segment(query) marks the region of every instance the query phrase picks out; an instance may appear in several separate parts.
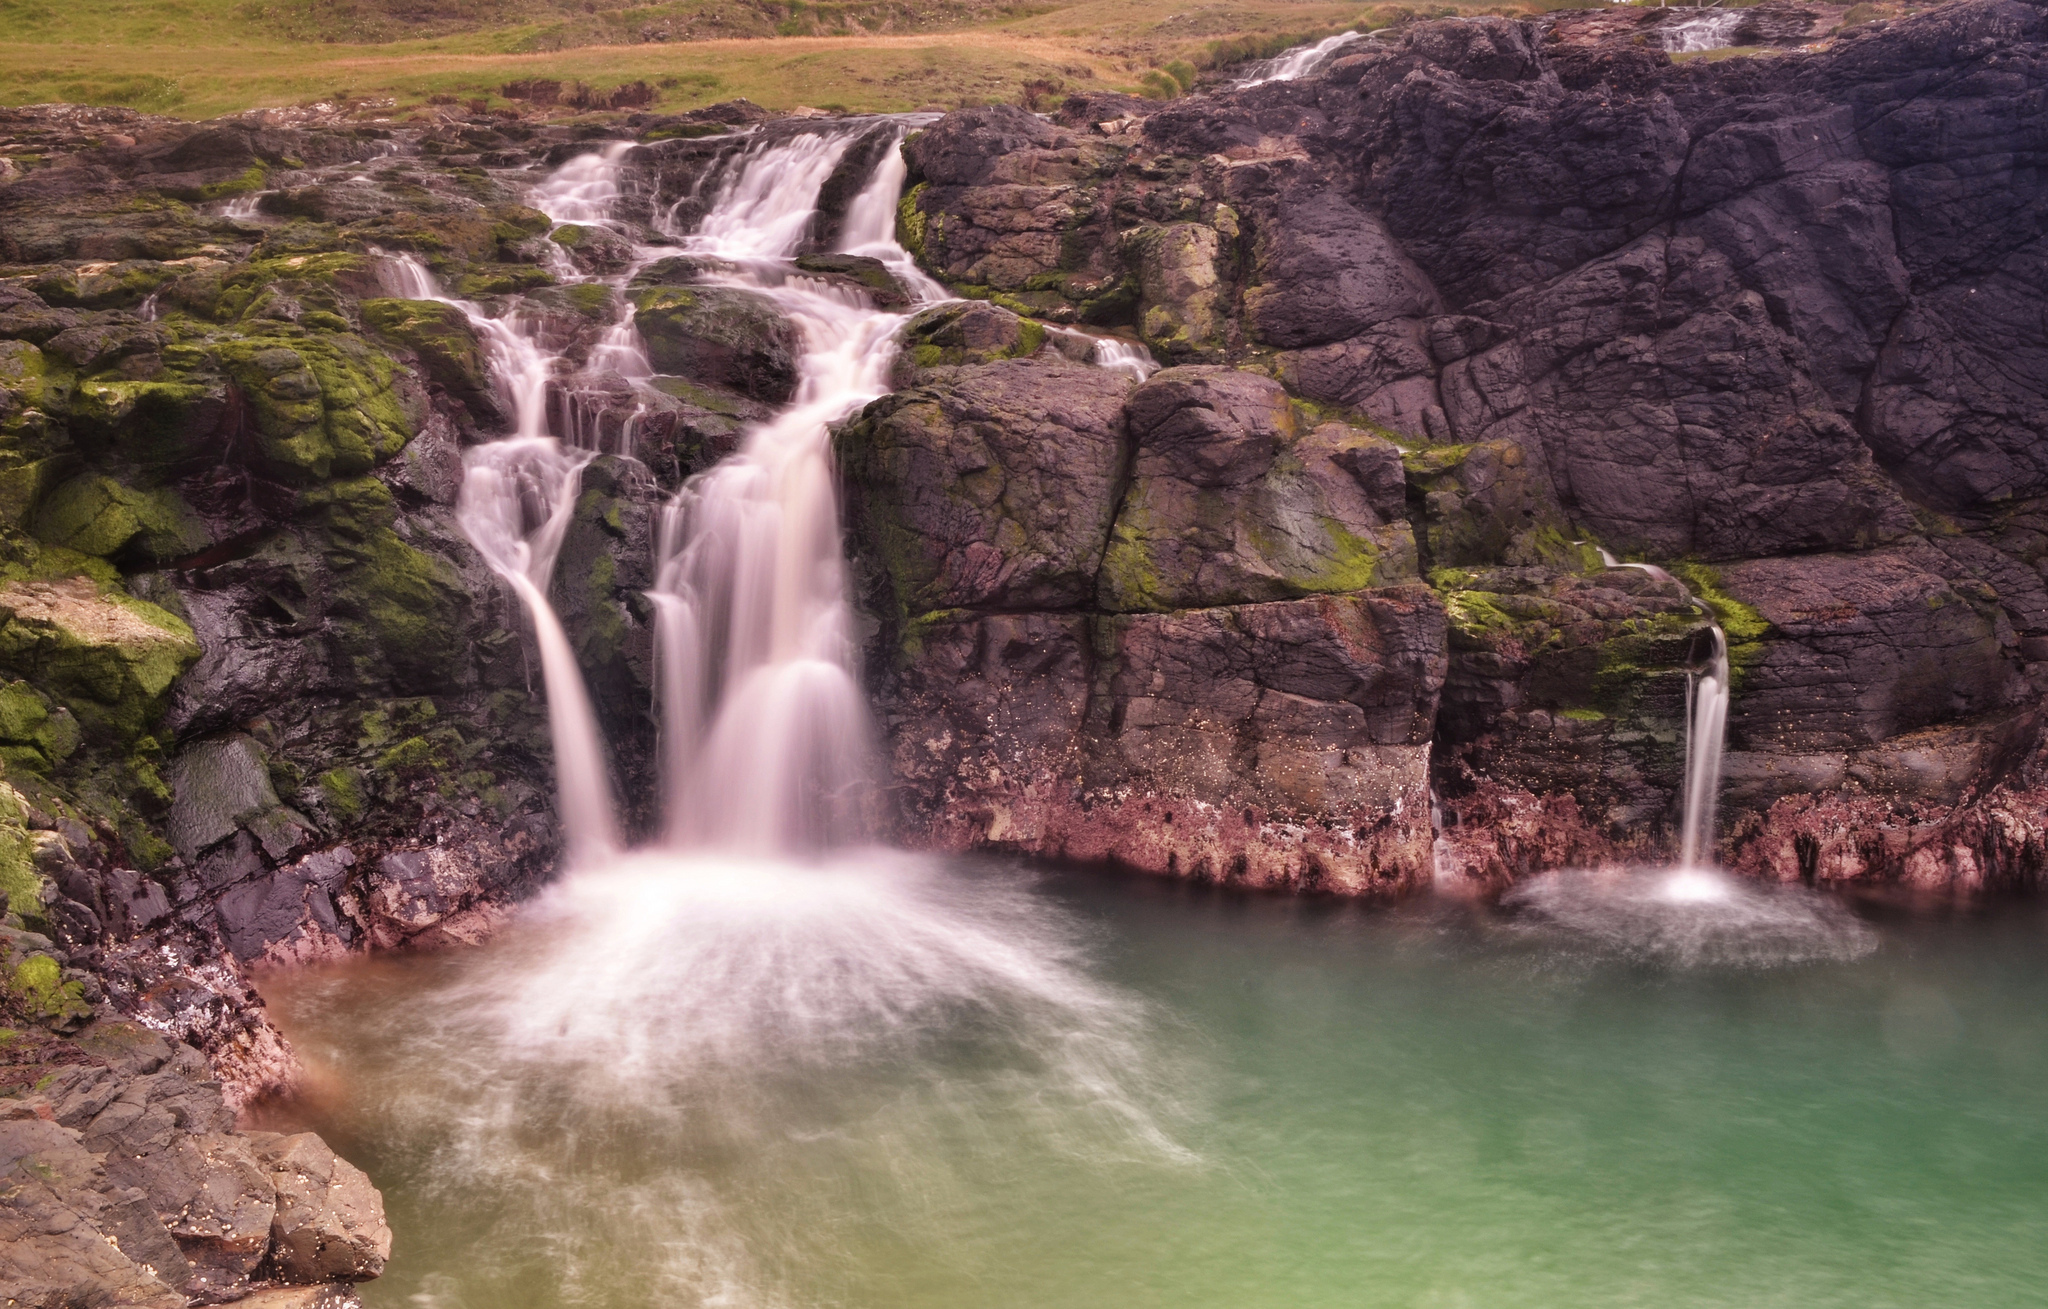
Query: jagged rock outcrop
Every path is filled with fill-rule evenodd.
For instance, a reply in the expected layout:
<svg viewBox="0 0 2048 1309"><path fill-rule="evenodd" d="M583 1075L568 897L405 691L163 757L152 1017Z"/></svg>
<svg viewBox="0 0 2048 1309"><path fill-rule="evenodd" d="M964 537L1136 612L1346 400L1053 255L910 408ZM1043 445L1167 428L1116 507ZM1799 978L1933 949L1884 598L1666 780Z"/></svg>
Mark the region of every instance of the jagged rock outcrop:
<svg viewBox="0 0 2048 1309"><path fill-rule="evenodd" d="M1450 863L1492 886L1553 861L1651 854L1674 807L1685 670L1704 650L1700 616L1678 588L1601 568L1581 539L1677 570L1731 635L1736 679L1728 789L1731 860L1772 875L1985 885L2038 879L2040 836L2007 772L2038 731L2030 710L2048 674L2037 457L2048 366L2039 319L2041 93L2048 10L2024 0L1968 0L1768 60L1678 61L1642 38L1668 15L1604 13L1428 22L1351 50L1311 77L1164 103L1079 99L1050 122L1001 106L954 113L913 139L900 235L930 269L971 296L1052 322L1128 327L1167 365L1197 364L1235 393L1284 395L1400 448L1414 565L1446 613L1443 688L1426 731L1445 812ZM1123 432L1132 460L1089 617L930 615L891 595L917 649L886 633L877 684L918 707L890 725L899 756L933 755L908 803L1002 811L994 843L1127 859L1109 847L1015 834L1011 761L1052 746L978 747L987 782L955 752L961 739L1003 738L1030 703L1073 721L1119 721L1120 636L1106 635L1101 614L1274 600L1275 547L1300 549L1292 525L1349 519L1288 505L1230 459L1277 443L1238 397L1201 402L1240 438L1192 476L1143 443L1135 396ZM996 533L956 544L892 523L886 544L857 509L854 550L883 572L923 547L933 576L976 556L991 575L1013 562ZM1801 825L1912 808L1920 845L1974 841L1972 856L1855 855ZM1794 45L1811 35L1814 13L1754 10L1736 40ZM1074 749L1148 798L1176 786L1117 758L1107 736ZM888 504L887 467L849 465L857 504ZM1237 718L1241 778L1268 739ZM918 493L939 500L986 473L978 465ZM1326 465L1305 480L1323 494L1357 485ZM1209 722L1198 692L1170 714ZM959 722L930 730L950 694Z"/></svg>
<svg viewBox="0 0 2048 1309"><path fill-rule="evenodd" d="M103 1018L64 1038L35 1029L11 1033L0 1058L0 1178L8 1199L0 1208L0 1298L27 1307L86 1303L176 1307L239 1298L256 1288L281 1284L316 1288L337 1305L354 1301L340 1284L376 1277L388 1259L392 1242L380 1198L365 1176L313 1135L239 1134L206 1060L190 1046L169 1043L137 1024ZM49 941L14 931L8 949L48 959ZM13 993L0 998L0 1011L18 1019L21 1000Z"/></svg>

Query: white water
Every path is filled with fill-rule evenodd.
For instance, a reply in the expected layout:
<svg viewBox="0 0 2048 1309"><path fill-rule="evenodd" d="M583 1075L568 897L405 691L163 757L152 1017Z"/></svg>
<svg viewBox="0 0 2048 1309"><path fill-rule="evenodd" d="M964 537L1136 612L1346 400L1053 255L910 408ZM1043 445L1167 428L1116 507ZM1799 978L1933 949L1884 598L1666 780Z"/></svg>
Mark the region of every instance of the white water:
<svg viewBox="0 0 2048 1309"><path fill-rule="evenodd" d="M1725 633L1708 607L1694 596L1691 602L1709 621L1711 649L1704 669L1689 673L1689 691L1687 699L1686 762L1682 785L1681 853L1678 867L1682 872L1712 867L1715 821L1731 688L1729 656ZM1622 562L1604 548L1597 550L1606 567L1635 569L1689 591L1680 580L1662 568L1650 564Z"/></svg>
<svg viewBox="0 0 2048 1309"><path fill-rule="evenodd" d="M271 191L258 191L229 199L221 204L220 215L225 218L246 221L253 220L259 216L259 205L262 197L275 193Z"/></svg>
<svg viewBox="0 0 2048 1309"><path fill-rule="evenodd" d="M1659 32L1664 49L1671 53L1688 53L1708 51L1728 47L1744 17L1740 11L1717 11L1702 16L1666 23Z"/></svg>
<svg viewBox="0 0 2048 1309"><path fill-rule="evenodd" d="M1235 83L1236 88L1246 88L1277 81L1296 80L1318 70L1333 58L1341 48L1359 39L1361 35L1358 31L1348 31L1311 44L1294 48L1256 66L1251 74Z"/></svg>
<svg viewBox="0 0 2048 1309"><path fill-rule="evenodd" d="M1096 340L1091 352L1091 361L1103 369L1126 373L1142 383L1161 366L1143 347L1117 338L1103 337Z"/></svg>
<svg viewBox="0 0 2048 1309"><path fill-rule="evenodd" d="M884 393L903 315L873 309L855 292L790 273L785 265L810 227L820 189L856 138L849 134L801 136L756 147L734 161L699 228L682 242L688 252L735 260L735 272L714 280L767 298L798 328L804 347L794 402L782 415L753 431L735 456L684 486L666 509L661 536L656 589L667 826L670 845L773 853L840 843L858 833L873 776L866 702L852 670L853 646L830 452L829 426ZM910 258L894 242L895 203L904 175L899 153L892 149L850 207L842 231L841 247L906 269Z"/></svg>
<svg viewBox="0 0 2048 1309"><path fill-rule="evenodd" d="M445 295L416 255L383 256L380 267L388 288L400 297L438 301L455 307L467 317L500 395L512 411L514 431L510 438L472 449L465 455L465 476L457 507L458 523L492 569L511 586L535 627L555 752L559 807L572 864L598 860L620 845L606 754L599 726L571 643L547 597L555 562L580 490L581 471L593 452L564 445L548 433L548 391L561 362L539 344L516 315L490 316L480 305Z"/></svg>

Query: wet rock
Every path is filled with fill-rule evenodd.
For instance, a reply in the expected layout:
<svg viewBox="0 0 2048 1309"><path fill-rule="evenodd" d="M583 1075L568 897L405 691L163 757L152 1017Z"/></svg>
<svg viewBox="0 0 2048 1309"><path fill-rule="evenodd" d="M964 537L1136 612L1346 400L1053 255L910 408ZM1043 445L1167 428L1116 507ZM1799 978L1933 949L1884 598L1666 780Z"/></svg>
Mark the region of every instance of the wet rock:
<svg viewBox="0 0 2048 1309"><path fill-rule="evenodd" d="M1330 193L1320 191L1290 199L1273 221L1260 225L1255 242L1251 284L1245 292L1245 311L1257 339L1277 347L1291 349L1349 339L1394 320L1422 317L1438 309L1436 291L1377 219Z"/></svg>
<svg viewBox="0 0 2048 1309"><path fill-rule="evenodd" d="M1134 471L1101 565L1100 602L1108 611L1185 609L1363 589L1415 579L1414 542L1407 520L1399 454L1390 443L1335 423L1309 428L1277 381L1231 369L1194 367L1160 372L1132 393L1126 407L1135 454Z"/></svg>
<svg viewBox="0 0 2048 1309"><path fill-rule="evenodd" d="M1006 360L971 368L877 401L838 435L835 445L847 488L847 522L872 573L880 612L896 615L899 623L934 610L986 606L1050 608L1080 604L1093 594L1095 573L1110 530L1124 465L1123 402L1132 385L1130 378L1055 358Z"/></svg>
<svg viewBox="0 0 2048 1309"><path fill-rule="evenodd" d="M191 859L245 827L275 860L287 854L311 827L307 820L281 803L274 790L261 747L245 734L198 742L186 748L169 772L175 797L169 815L169 837L180 853Z"/></svg>
<svg viewBox="0 0 2048 1309"><path fill-rule="evenodd" d="M1947 582L1892 551L1860 556L1817 556L1745 562L1722 570L1727 591L1753 607L1775 629L1760 658L1750 668L1731 709L1731 740L1745 749L1771 745L1794 752L1864 746L1944 720L1970 717L2004 707L2020 694L2001 655L1996 620L1955 592Z"/></svg>
<svg viewBox="0 0 2048 1309"><path fill-rule="evenodd" d="M897 777L906 780L904 830L917 844L953 849L987 846L1238 884L1392 894L1418 885L1428 870L1427 737L1442 674L1442 610L1426 587L1410 587L1276 604L1109 618L1050 614L1004 614L935 620L921 631L919 649L882 697Z"/></svg>
<svg viewBox="0 0 2048 1309"><path fill-rule="evenodd" d="M799 344L794 326L762 295L735 288L711 286L692 287L640 286L631 293L636 309L635 320L655 369L730 389L771 404L785 403L794 391Z"/></svg>
<svg viewBox="0 0 2048 1309"><path fill-rule="evenodd" d="M391 1252L392 1234L384 1219L382 1199L365 1174L333 1153L315 1134L282 1135L258 1134L250 1137L254 1154L266 1168L277 1195L269 1267L276 1277L295 1284L369 1280L381 1274Z"/></svg>

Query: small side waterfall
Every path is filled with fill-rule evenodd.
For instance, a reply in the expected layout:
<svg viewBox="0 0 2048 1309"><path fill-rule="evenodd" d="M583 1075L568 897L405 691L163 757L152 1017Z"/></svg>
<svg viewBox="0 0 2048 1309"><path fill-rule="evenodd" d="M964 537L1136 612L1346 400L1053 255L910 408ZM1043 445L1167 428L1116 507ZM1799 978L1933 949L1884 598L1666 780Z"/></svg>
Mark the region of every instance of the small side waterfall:
<svg viewBox="0 0 2048 1309"><path fill-rule="evenodd" d="M1694 675L1688 703L1687 730L1687 761L1683 799L1681 868L1688 870L1712 865L1715 821L1727 716L1730 700L1728 648L1724 630L1716 623L1711 626L1712 651L1707 670Z"/></svg>
<svg viewBox="0 0 2048 1309"><path fill-rule="evenodd" d="M1695 53L1729 47L1744 16L1740 10L1717 10L1704 15L1665 24L1659 34L1664 49L1670 53Z"/></svg>
<svg viewBox="0 0 2048 1309"><path fill-rule="evenodd" d="M514 414L514 433L510 438L472 449L465 457L465 476L457 506L458 523L492 569L512 587L535 626L555 751L559 805L572 863L593 860L620 846L602 736L573 648L546 594L591 451L566 447L547 433L548 393L559 364L512 316L492 317L476 304L445 295L416 255L383 255L383 278L396 295L448 304L465 314L479 342L495 385Z"/></svg>
<svg viewBox="0 0 2048 1309"><path fill-rule="evenodd" d="M1338 34L1313 43L1293 48L1257 65L1249 76L1237 81L1233 86L1242 89L1277 81L1295 80L1310 74L1335 57L1341 48L1359 39L1362 34L1354 30Z"/></svg>
<svg viewBox="0 0 2048 1309"><path fill-rule="evenodd" d="M1705 670L1690 672L1687 702L1686 763L1682 786L1681 852L1678 866L1681 872L1712 867L1714 829L1730 695L1730 665L1726 635L1710 609L1695 596L1691 602L1709 621L1712 646ZM1633 568L1692 592L1669 572L1654 565L1622 562L1602 547L1597 553L1608 568Z"/></svg>
<svg viewBox="0 0 2048 1309"><path fill-rule="evenodd" d="M542 436L521 436L471 450L458 505L458 522L492 568L515 589L534 624L543 667L562 818L573 861L586 861L620 848L602 738L575 653L545 593L579 491L581 469L590 456Z"/></svg>

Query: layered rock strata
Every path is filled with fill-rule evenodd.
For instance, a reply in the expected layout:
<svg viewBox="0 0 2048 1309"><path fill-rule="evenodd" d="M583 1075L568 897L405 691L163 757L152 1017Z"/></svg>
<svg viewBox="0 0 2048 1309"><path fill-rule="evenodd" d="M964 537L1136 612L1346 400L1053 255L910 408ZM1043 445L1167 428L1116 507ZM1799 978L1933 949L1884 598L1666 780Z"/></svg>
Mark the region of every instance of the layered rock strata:
<svg viewBox="0 0 2048 1309"><path fill-rule="evenodd" d="M917 429L873 412L847 446L858 554L885 576L875 669L913 832L944 845L985 843L1220 876L1369 888L1381 847L1363 848L1334 876L1266 835L1326 802L1262 782L1261 752L1429 749L1446 827L1437 851L1452 877L1492 886L1556 862L1660 856L1675 806L1686 667L1701 657L1700 621L1680 588L1600 568L1590 546L1670 567L1730 634L1735 663L1724 859L1767 876L1966 887L2033 883L2042 870L2028 757L2047 652L2037 453L2048 375L2038 314L2043 7L1985 0L1844 32L1818 47L1762 58L1675 61L1652 40L1661 14L1428 23L1360 45L1311 77L1166 103L1077 97L1049 121L1003 107L957 112L912 140L902 239L960 292L1041 320L1134 333L1175 378L1218 368L1302 407L1295 429L1352 433L1401 459L1415 566L1405 574L1375 535L1375 575L1289 590L1304 508L1275 499L1271 473L1226 466L1238 450L1299 447L1233 400L1203 400L1208 447L1161 437L1138 395L1122 412L1126 471L1108 502L1061 488L1062 545L1083 552L1112 524L1093 582L1053 594L960 586L1032 567L1035 505L989 428L1026 432L1047 421L1012 364L1004 411L978 373L927 378L885 405L943 415ZM1392 582L1421 583L1445 630L1431 677L1402 674L1408 641L1370 667L1414 689L1420 729L1269 726L1245 708L1282 689L1256 679L1284 661L1236 637L1237 605L1316 590L1372 602ZM1368 803L1405 831L1399 886L1423 875L1416 790L1383 784ZM1054 444L1075 475L1115 426L1101 407ZM1758 10L1745 43L1805 40L1816 14ZM1187 804L1238 814L1230 838L1185 834ZM1174 759L1169 769L1118 745L1133 720ZM1351 470L1309 477L1327 492L1363 493ZM1077 724L1026 739L1014 722ZM1258 690L1228 691L1240 663Z"/></svg>

